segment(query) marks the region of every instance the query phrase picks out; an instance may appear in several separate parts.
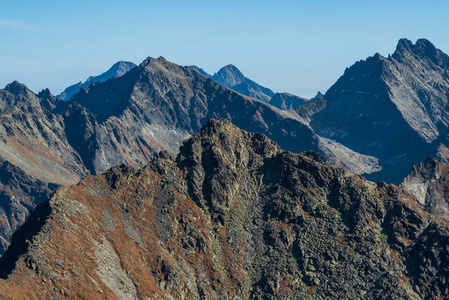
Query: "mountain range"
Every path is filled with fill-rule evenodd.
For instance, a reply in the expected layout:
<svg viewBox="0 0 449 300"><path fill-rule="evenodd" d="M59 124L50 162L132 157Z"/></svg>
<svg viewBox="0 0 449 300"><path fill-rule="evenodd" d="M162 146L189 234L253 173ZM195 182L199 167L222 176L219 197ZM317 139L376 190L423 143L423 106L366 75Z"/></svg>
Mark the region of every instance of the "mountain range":
<svg viewBox="0 0 449 300"><path fill-rule="evenodd" d="M400 188L380 182L376 184L327 164L324 158L313 152L294 154L285 151L262 134L252 134L239 129L226 120L210 120L200 131L184 142L176 159L163 150L145 167L137 171L125 166L114 167L101 176L87 176L75 186L59 188L49 201L40 204L13 238L12 244L0 261L1 278L0 293L8 299L65 297L74 298L145 299L150 298L203 299L279 299L283 298L318 299L326 298L367 299L433 299L449 297L449 289L447 285L449 253L447 249L449 234L447 218L436 218ZM420 166L415 169L419 173L426 167Z"/></svg>
<svg viewBox="0 0 449 300"><path fill-rule="evenodd" d="M131 298L153 297L172 298L307 298L426 299L449 296L447 285L449 198L447 194L449 146L448 125L449 57L428 41L420 38L415 44L402 38L393 54L387 57L376 54L351 66L326 93L309 100L286 93L275 93L246 78L235 66L228 65L212 76L197 67L181 67L162 58L148 58L138 66L122 61L101 76L88 78L88 84L69 97L70 89L55 98L48 89L36 94L16 80L0 91L0 256L1 294L15 298L32 297Z"/></svg>
<svg viewBox="0 0 449 300"><path fill-rule="evenodd" d="M72 97L70 102L53 97L47 89L37 95L18 82L14 82L1 91L2 142L0 142L0 157L14 165L45 185L57 186L74 184L87 174L101 174L113 166L125 164L138 168L146 165L155 154L162 150L175 154L183 140L198 130L211 118L221 117L230 119L236 124L252 132L262 132L274 138L284 147L298 152L310 149L319 150L319 139L312 131L295 113L283 111L263 102L242 95L224 87L188 67L180 67L161 58L157 59L149 58L139 66L132 69L122 76L112 78L102 83L95 82ZM9 241L12 233L39 201L28 195L14 200L9 197L1 202L2 214L7 230L3 241ZM16 215L10 206L20 206L21 216Z"/></svg>

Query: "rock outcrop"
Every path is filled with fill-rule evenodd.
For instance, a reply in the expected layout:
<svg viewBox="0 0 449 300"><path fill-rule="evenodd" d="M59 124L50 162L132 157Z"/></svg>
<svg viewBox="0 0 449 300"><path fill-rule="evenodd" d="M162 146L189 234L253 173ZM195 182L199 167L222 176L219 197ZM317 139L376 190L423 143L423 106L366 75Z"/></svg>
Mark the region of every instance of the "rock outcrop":
<svg viewBox="0 0 449 300"><path fill-rule="evenodd" d="M252 134L239 129L226 120L210 120L201 130L184 143L178 156L174 158L163 151L139 172L124 166L114 168L100 176L88 176L75 186L59 189L48 202L42 203L14 236L11 246L0 261L1 278L0 293L6 298L49 298L54 297L128 299L146 298L261 299L321 299L325 298L366 299L433 299L449 297L447 265L449 257L447 246L449 234L447 221L435 218L398 187L380 182L376 184L327 164L324 158L314 152L295 154L285 151L262 134Z"/></svg>
<svg viewBox="0 0 449 300"><path fill-rule="evenodd" d="M428 157L424 162L414 165L411 172L401 183L401 187L403 188L422 205L425 209L436 217L442 219L449 220L449 165L431 157Z"/></svg>

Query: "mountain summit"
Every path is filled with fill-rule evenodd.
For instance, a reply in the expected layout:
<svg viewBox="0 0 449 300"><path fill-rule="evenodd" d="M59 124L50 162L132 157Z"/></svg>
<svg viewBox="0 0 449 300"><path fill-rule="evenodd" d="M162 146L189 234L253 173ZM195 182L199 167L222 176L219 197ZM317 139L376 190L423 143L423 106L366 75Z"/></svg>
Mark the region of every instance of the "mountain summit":
<svg viewBox="0 0 449 300"><path fill-rule="evenodd" d="M212 79L222 85L242 94L268 103L282 110L294 109L302 105L308 101L307 99L293 95L289 93L275 93L271 90L258 84L244 76L243 73L235 66L230 64L220 69L214 76L209 74L202 69L196 66L189 66L194 69L195 69L205 76Z"/></svg>
<svg viewBox="0 0 449 300"><path fill-rule="evenodd" d="M222 85L233 90L238 92L244 95L261 100L265 102L270 102L271 98L275 93L269 89L258 84L244 76L242 72L235 66L231 64L223 67L218 72L213 75L208 74L202 69L195 66L191 66L205 76L210 78Z"/></svg>
<svg viewBox="0 0 449 300"><path fill-rule="evenodd" d="M90 76L84 83L80 82L76 84L72 85L68 87L60 94L56 96L58 98L62 100L68 101L74 94L78 93L81 88L88 88L92 82L103 82L111 78L123 76L125 73L136 66L134 63L125 61L119 61L113 65L110 69L103 73L97 76Z"/></svg>

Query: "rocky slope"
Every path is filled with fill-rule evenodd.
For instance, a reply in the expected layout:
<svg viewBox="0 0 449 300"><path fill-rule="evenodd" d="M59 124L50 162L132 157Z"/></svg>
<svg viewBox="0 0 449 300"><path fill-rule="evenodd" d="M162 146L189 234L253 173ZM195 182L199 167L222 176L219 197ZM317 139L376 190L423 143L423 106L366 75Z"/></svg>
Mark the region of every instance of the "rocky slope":
<svg viewBox="0 0 449 300"><path fill-rule="evenodd" d="M428 155L440 152L440 158L445 155L449 111L447 110L449 83L449 57L423 38L414 44L409 40L403 39L399 41L396 52L387 58L377 54L363 61L358 62L346 70L343 76L328 90L323 99L317 99L318 103L325 101L325 105L308 105L313 108L322 108L311 112L306 111L308 106L299 108L299 114L308 116L314 129L318 135L333 139L355 151L378 158L383 169L369 178L398 182L408 173L410 166L422 160Z"/></svg>
<svg viewBox="0 0 449 300"><path fill-rule="evenodd" d="M272 97L269 102L270 104L283 110L294 109L308 102L308 99L307 99L293 95L289 93L277 93L272 96Z"/></svg>
<svg viewBox="0 0 449 300"><path fill-rule="evenodd" d="M14 236L12 245L0 261L1 278L0 293L8 299L28 298L165 299L197 298L210 299L323 299L327 298L362 299L442 299L448 297L448 222L434 218L397 187L380 182L376 184L327 164L324 158L312 152L293 154L285 151L261 134L251 134L237 128L225 120L210 120L198 134L186 141L176 159L163 152L138 172L124 166L117 167L100 176L88 176L75 186L59 189L49 202L42 203Z"/></svg>
<svg viewBox="0 0 449 300"><path fill-rule="evenodd" d="M0 157L14 164L31 176L45 181L63 184L74 184L88 172L83 166L82 162L66 138L64 122L62 116L52 113L40 104L41 99L22 84L13 82L0 91L0 117L1 121L0 130ZM45 97L45 92L41 92L40 96Z"/></svg>
<svg viewBox="0 0 449 300"><path fill-rule="evenodd" d="M111 78L123 76L125 73L136 66L133 62L121 61L114 64L110 69L103 73L97 76L91 76L84 82L79 82L68 87L60 94L56 96L58 98L62 100L67 101L75 94L79 92L81 88L88 88L92 82L103 82Z"/></svg>
<svg viewBox="0 0 449 300"><path fill-rule="evenodd" d="M42 181L27 174L18 167L7 161L0 160L0 249L0 255L3 255L10 243L12 234L23 224L36 205L42 202L47 201L59 185Z"/></svg>

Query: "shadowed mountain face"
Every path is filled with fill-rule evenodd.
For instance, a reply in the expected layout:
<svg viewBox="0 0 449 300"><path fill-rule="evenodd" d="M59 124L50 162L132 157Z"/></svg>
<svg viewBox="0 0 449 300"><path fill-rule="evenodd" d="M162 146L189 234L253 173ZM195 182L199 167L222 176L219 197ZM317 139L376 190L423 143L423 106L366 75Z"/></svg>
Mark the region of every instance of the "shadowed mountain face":
<svg viewBox="0 0 449 300"><path fill-rule="evenodd" d="M163 58L156 59L148 58L138 67L133 69L123 76L100 84L94 84L88 90L82 91L73 97L73 100L89 110L109 133L115 143L122 144L125 140L135 144L136 148L125 159L127 163L134 164L133 159L145 163L150 156L142 152L146 149L160 150L165 148L174 154L185 137L197 131L211 118L219 117L228 119L241 128L253 132L261 132L274 139L285 148L297 152L310 149L318 150L318 139L296 114L289 114L257 100L246 97L226 88L189 67L181 67L167 61ZM125 123L128 128L121 130Z"/></svg>
<svg viewBox="0 0 449 300"><path fill-rule="evenodd" d="M114 77L118 77L122 76L132 68L137 66L131 62L121 61L116 63L107 71L97 76L90 76L84 83L80 82L76 84L72 85L68 87L60 94L56 96L58 98L62 100L67 101L75 94L79 92L81 88L88 88L92 82L104 82L109 79Z"/></svg>
<svg viewBox="0 0 449 300"><path fill-rule="evenodd" d="M318 135L333 139L358 152L379 158L383 171L373 174L369 178L394 182L399 182L407 173L411 165L423 160L427 155L436 153L441 145L440 156L444 157L445 153L449 111L447 107L449 86L448 65L449 57L426 40L418 40L416 44L404 39L399 41L396 51L392 56L385 58L378 54L363 61L358 62L345 71L344 75L329 89L324 98L326 103L325 107L317 112L311 113L304 112L308 107L302 107L297 110L300 115L312 115L310 124Z"/></svg>
<svg viewBox="0 0 449 300"><path fill-rule="evenodd" d="M56 189L58 185L45 182L32 177L11 163L6 161L0 161L0 250L0 255L3 255L10 243L12 234L23 224L28 216L37 204L48 200L52 194Z"/></svg>
<svg viewBox="0 0 449 300"><path fill-rule="evenodd" d="M77 183L80 179L88 173L80 157L66 138L64 120L62 116L49 112L63 109L63 101L55 98L47 90L36 95L19 82L13 82L0 91L0 117L1 121L0 130L0 255L2 255L10 241L12 233L23 223L35 206L48 198L58 185L68 185Z"/></svg>
<svg viewBox="0 0 449 300"><path fill-rule="evenodd" d="M42 203L14 236L11 246L0 261L1 278L0 293L6 298L49 298L57 294L73 298L108 299L184 298L188 299L207 298L269 299L274 298L313 299L331 298L354 299L428 299L449 296L447 285L449 254L446 247L449 234L447 220L436 221L413 199L396 186L370 182L326 164L324 158L312 152L293 154L285 151L261 134L252 134L239 129L226 120L211 120L200 131L184 143L176 159L163 152L138 172L124 166L114 168L100 176L88 176L75 186L59 189L48 202Z"/></svg>

